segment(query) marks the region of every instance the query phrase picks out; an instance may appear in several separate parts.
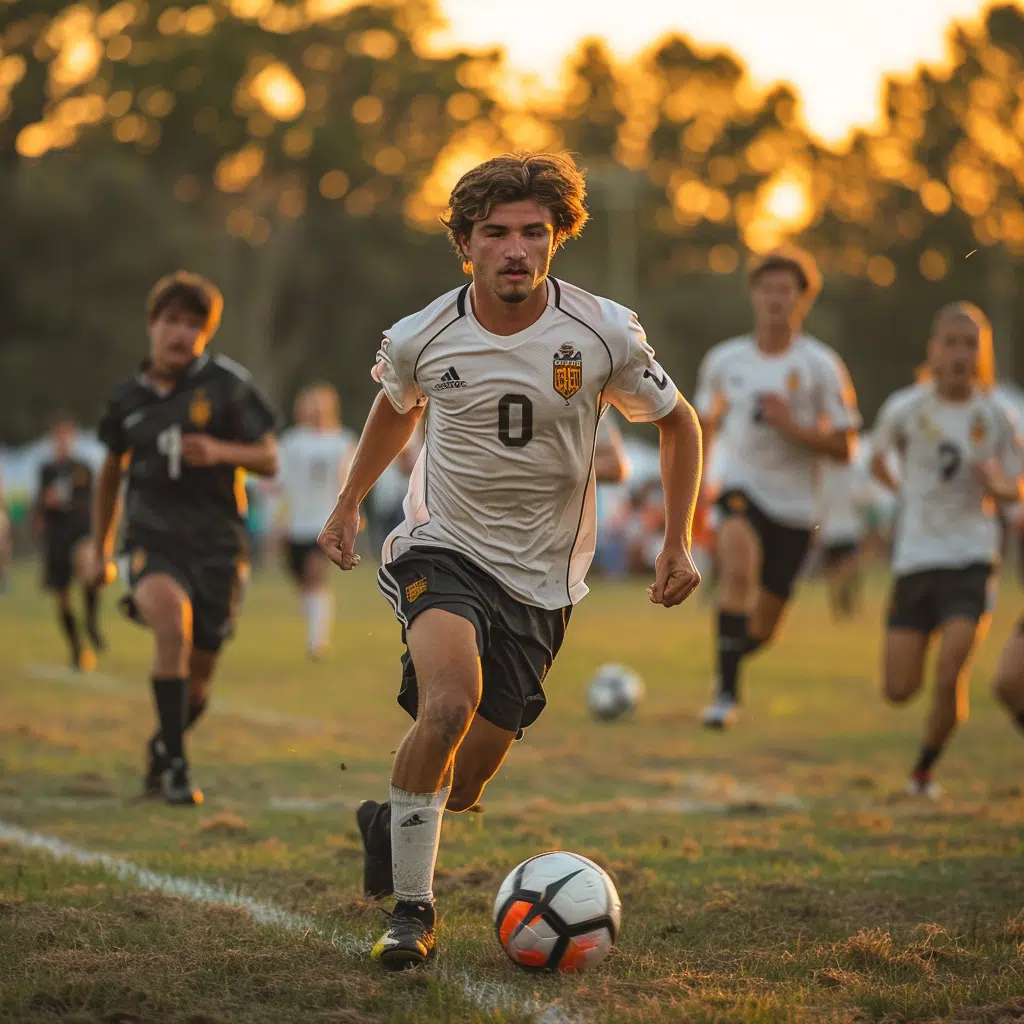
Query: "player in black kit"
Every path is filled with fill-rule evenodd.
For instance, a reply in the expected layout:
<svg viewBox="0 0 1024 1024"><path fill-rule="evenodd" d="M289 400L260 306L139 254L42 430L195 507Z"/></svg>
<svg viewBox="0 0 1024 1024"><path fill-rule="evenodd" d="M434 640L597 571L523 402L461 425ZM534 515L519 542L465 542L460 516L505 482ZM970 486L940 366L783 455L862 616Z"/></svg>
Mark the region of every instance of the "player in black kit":
<svg viewBox="0 0 1024 1024"><path fill-rule="evenodd" d="M124 603L130 615L154 631L155 655L151 679L160 731L149 741L145 793L165 796L170 804L201 804L203 795L191 785L184 748L184 734L204 712L220 646L231 633L240 591L247 572L242 470L271 477L277 473L276 414L243 367L229 359L204 351L219 323L223 300L214 285L195 275L180 272L158 281L147 302L150 354L135 375L112 392L98 430L109 452L97 480L92 547L94 571L99 578L112 552L120 485L126 476L125 521L121 547L130 594Z"/></svg>
<svg viewBox="0 0 1024 1024"><path fill-rule="evenodd" d="M93 472L88 464L72 455L77 431L76 425L70 417L58 415L51 427L52 457L41 466L34 511L35 527L42 539L44 555L44 587L55 594L59 620L69 645L72 666L77 669L91 669L95 664L95 652L101 651L104 645L97 624L97 586L91 581L86 585L88 539L90 530ZM78 622L71 605L70 588L74 578L84 582L85 625L93 650L83 644Z"/></svg>

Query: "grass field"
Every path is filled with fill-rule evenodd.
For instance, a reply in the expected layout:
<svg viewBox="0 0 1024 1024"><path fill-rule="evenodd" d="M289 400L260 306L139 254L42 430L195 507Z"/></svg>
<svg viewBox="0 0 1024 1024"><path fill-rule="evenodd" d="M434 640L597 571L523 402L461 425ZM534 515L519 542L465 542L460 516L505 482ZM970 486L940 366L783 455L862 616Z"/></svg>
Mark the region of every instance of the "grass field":
<svg viewBox="0 0 1024 1024"><path fill-rule="evenodd" d="M987 693L995 656L1020 607L1019 592L1010 583L975 671L972 716L939 769L949 795L938 804L909 800L901 789L917 745L923 705L893 711L878 699L876 678L883 583L875 581L861 622L833 628L817 585L805 585L778 647L750 665L744 718L732 734L705 734L694 725L711 677L710 613L698 604L670 612L648 606L642 584L599 584L578 611L548 685L549 707L484 796L484 811L446 819L439 862L440 954L429 968L392 977L373 970L363 952L383 924L378 910L360 898L360 847L352 812L360 799L385 795L391 754L408 725L396 704L399 633L368 569L337 579L339 627L335 651L324 664L306 663L297 601L276 572L257 578L217 683L215 706L192 738L191 757L208 802L198 809L173 809L137 800L143 741L151 730L147 634L125 622L109 621L111 651L91 677L68 674L52 614L27 567L0 608L0 1020L89 1022L494 1021L1000 1021L1024 1017L1024 744ZM559 846L591 856L612 871L624 902L622 940L604 965L591 975L547 978L521 973L508 963L493 936L489 909L503 875L526 856ZM605 726L588 720L583 696L589 672L607 660L629 663L648 681L648 698L634 720ZM60 857L25 845L28 833L61 840ZM141 876L119 860L89 861L80 851L108 854L152 873ZM261 901L245 908L201 883ZM286 912L270 924L265 903Z"/></svg>

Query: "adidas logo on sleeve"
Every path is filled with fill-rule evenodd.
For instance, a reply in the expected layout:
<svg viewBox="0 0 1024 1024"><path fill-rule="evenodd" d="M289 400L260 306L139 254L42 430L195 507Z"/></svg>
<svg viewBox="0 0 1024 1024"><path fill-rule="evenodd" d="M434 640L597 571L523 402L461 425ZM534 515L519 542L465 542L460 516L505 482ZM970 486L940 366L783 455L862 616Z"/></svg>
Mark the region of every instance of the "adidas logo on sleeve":
<svg viewBox="0 0 1024 1024"><path fill-rule="evenodd" d="M439 381L434 386L434 390L438 391L456 388L465 388L468 384L460 378L455 368L451 366L441 377Z"/></svg>

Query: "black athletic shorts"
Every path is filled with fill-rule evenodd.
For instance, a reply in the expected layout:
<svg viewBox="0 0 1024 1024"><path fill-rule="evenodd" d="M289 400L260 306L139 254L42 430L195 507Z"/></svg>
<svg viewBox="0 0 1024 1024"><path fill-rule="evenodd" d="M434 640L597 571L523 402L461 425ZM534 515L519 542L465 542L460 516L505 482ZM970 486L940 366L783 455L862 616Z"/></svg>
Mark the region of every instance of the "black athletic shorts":
<svg viewBox="0 0 1024 1024"><path fill-rule="evenodd" d="M564 639L572 607L549 610L525 604L512 597L488 574L460 554L438 548L416 548L378 569L378 586L393 608L404 632L416 617L429 608L440 608L469 620L474 625L482 669L482 697L476 713L493 725L516 733L517 740L538 717L547 703L542 684ZM408 651L402 656L403 676L397 703L415 720L418 706L418 690L415 669Z"/></svg>
<svg viewBox="0 0 1024 1024"><path fill-rule="evenodd" d="M812 532L809 528L794 527L782 524L766 515L742 490L731 489L723 492L716 503L722 517L741 516L745 517L758 537L762 548L761 585L764 590L784 601L790 597L794 582L805 560L810 544Z"/></svg>
<svg viewBox="0 0 1024 1024"><path fill-rule="evenodd" d="M302 583L305 575L305 564L309 555L314 552L321 553L316 541L304 541L288 540L286 560L287 569L296 582Z"/></svg>
<svg viewBox="0 0 1024 1024"><path fill-rule="evenodd" d="M991 564L978 563L963 568L926 570L895 577L891 591L887 623L888 629L906 629L929 635L951 618L964 618L977 621L991 611L994 605L996 579Z"/></svg>
<svg viewBox="0 0 1024 1024"><path fill-rule="evenodd" d="M80 531L61 531L47 532L44 536L43 569L43 587L50 590L63 590L69 588L74 575L74 548L90 534L87 529Z"/></svg>
<svg viewBox="0 0 1024 1024"><path fill-rule="evenodd" d="M850 539L830 541L822 545L822 552L825 568L832 568L841 562L852 557L858 553L861 543L855 539Z"/></svg>
<svg viewBox="0 0 1024 1024"><path fill-rule="evenodd" d="M128 585L131 591L147 576L157 574L169 575L178 583L188 596L192 606L192 637L194 649L210 653L217 652L234 631L234 624L248 575L248 566L244 559L219 556L198 559L193 557L140 547L132 547L126 556L128 562L126 576ZM130 618L141 622L130 592L123 604Z"/></svg>

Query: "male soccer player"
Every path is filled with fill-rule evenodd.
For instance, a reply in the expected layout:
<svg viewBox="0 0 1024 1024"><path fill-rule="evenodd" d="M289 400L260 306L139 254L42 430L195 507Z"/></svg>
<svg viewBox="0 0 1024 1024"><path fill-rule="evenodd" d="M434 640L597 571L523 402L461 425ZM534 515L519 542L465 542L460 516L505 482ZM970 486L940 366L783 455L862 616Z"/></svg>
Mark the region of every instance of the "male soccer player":
<svg viewBox="0 0 1024 1024"><path fill-rule="evenodd" d="M822 550L825 577L833 619L840 620L851 618L858 609L861 585L861 547L866 527L866 514L872 500L869 472L865 461L867 454L862 446L848 464L830 460L821 467L819 542Z"/></svg>
<svg viewBox="0 0 1024 1024"><path fill-rule="evenodd" d="M12 550L10 521L7 511L3 477L2 466L0 466L0 596L6 594L9 586L8 573Z"/></svg>
<svg viewBox="0 0 1024 1024"><path fill-rule="evenodd" d="M718 433L729 454L722 465L716 511L716 573L718 589L716 698L701 716L704 726L723 729L735 720L738 709L741 660L774 638L807 552L815 520L818 471L821 458L849 462L860 423L854 390L843 362L831 348L801 331L802 321L821 288L820 274L811 255L795 248L772 251L755 263L749 278L755 323L753 333L720 343L710 350L699 368L696 401L707 445Z"/></svg>
<svg viewBox="0 0 1024 1024"><path fill-rule="evenodd" d="M333 608L332 593L328 578L329 561L316 543L318 534L333 508L355 444L355 438L341 427L339 398L335 389L327 384L305 388L297 397L295 404L296 425L282 434L279 443L281 467L279 485L286 505L287 525L287 566L300 591L307 628L307 653L312 660L322 658L329 645Z"/></svg>
<svg viewBox="0 0 1024 1024"><path fill-rule="evenodd" d="M694 414L655 359L633 312L547 275L552 256L562 242L579 234L586 218L584 178L568 155L516 154L491 159L463 175L452 192L446 226L473 283L450 292L386 330L373 374L381 384L336 508L321 534L320 544L343 570L354 567L360 500L407 441L428 401L424 446L410 482L405 521L387 539L377 582L402 625L407 650L399 703L415 720L396 755L387 804L364 803L357 815L366 853L364 881L367 893L397 897L390 925L370 954L385 966L400 967L423 962L434 947L433 875L443 811L461 812L474 805L514 741L545 707L543 683L563 638L572 608L588 591L584 579L594 551L594 452L601 414L610 403L631 421L654 421L660 430L666 517L665 541L649 596L652 602L670 607L684 601L700 581L689 554L691 519L700 477L700 433Z"/></svg>
<svg viewBox="0 0 1024 1024"><path fill-rule="evenodd" d="M883 671L884 695L893 703L905 703L921 689L929 644L934 633L939 635L933 702L926 724L924 742L907 786L912 793L935 798L941 791L932 778L933 768L954 730L968 715L969 660L988 618L1001 541L997 504L1018 501L1021 493L1021 457L1011 420L1003 404L992 395L995 372L991 328L981 309L960 301L942 308L935 317L928 347L928 378L891 395L880 412L873 433L871 469L879 481L902 498L892 553L894 578L889 607ZM886 455L897 452L901 466L898 481L890 472Z"/></svg>
<svg viewBox="0 0 1024 1024"><path fill-rule="evenodd" d="M277 473L276 416L243 367L227 358L204 351L220 320L222 298L211 282L180 271L156 283L147 306L150 353L134 376L113 391L99 426L99 437L109 450L96 487L92 547L97 576L113 548L119 489L127 472L126 512L122 543L130 595L126 603L130 615L153 630L155 645L152 685L160 731L149 742L144 791L178 805L202 803L202 793L191 785L184 747L184 733L203 714L222 642L230 635L245 571L244 491L239 469L270 477Z"/></svg>
<svg viewBox="0 0 1024 1024"><path fill-rule="evenodd" d="M76 423L69 417L61 415L54 420L50 433L52 455L40 468L34 515L36 529L43 539L44 557L44 586L54 593L60 623L68 643L72 667L79 669L89 669L95 666L95 652L103 651L104 643L98 627L98 586L86 576L88 571L87 552L90 527L93 474L91 467L73 454L77 431ZM71 603L70 588L75 578L82 583L84 602L84 623L93 651L86 647Z"/></svg>

